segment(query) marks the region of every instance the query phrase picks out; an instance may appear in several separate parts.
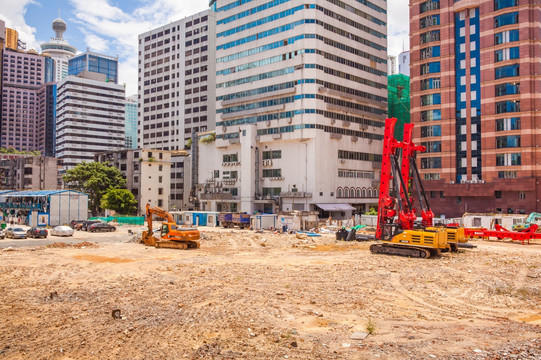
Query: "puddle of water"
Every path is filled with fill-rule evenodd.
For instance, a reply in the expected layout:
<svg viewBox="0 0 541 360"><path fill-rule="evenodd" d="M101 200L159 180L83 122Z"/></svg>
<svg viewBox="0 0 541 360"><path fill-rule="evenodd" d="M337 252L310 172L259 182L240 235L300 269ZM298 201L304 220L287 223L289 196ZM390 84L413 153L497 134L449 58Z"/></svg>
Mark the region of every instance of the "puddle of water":
<svg viewBox="0 0 541 360"><path fill-rule="evenodd" d="M110 257L91 255L76 255L78 256L73 256L74 259L88 261L94 263L126 263L135 261L135 260L116 257Z"/></svg>

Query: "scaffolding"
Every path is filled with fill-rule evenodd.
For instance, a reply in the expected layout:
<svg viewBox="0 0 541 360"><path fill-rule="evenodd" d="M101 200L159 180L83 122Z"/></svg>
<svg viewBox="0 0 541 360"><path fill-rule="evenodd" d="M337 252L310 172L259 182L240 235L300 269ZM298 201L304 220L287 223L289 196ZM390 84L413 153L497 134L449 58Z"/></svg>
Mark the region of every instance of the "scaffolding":
<svg viewBox="0 0 541 360"><path fill-rule="evenodd" d="M400 141L404 140L402 139L404 128L404 124L410 123L410 79L408 76L401 74L396 74L388 76L388 118L395 118L398 120L395 126L395 138Z"/></svg>

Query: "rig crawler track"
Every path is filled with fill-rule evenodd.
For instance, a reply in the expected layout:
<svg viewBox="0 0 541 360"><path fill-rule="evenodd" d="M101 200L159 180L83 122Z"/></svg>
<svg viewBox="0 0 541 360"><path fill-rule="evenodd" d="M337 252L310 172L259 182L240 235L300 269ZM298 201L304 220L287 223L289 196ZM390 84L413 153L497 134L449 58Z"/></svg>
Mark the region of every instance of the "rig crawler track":
<svg viewBox="0 0 541 360"><path fill-rule="evenodd" d="M378 254L383 254L400 256L416 258L429 258L438 254L436 251L431 251L431 249L427 249L416 247L408 247L396 245L376 244L372 244L370 248L371 253Z"/></svg>

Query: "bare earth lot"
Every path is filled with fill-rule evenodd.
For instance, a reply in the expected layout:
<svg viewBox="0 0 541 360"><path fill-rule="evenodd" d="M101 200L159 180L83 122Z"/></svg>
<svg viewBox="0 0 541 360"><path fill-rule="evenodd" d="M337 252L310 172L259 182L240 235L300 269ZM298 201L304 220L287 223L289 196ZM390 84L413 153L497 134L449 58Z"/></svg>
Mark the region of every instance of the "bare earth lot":
<svg viewBox="0 0 541 360"><path fill-rule="evenodd" d="M479 248L428 260L369 254L369 243L337 243L331 235L309 239L298 239L293 235L258 234L250 231L205 229L201 248L196 250L155 249L134 243L124 243L130 238L125 227L115 233L91 234L78 231L73 239L51 238L47 240L74 242L91 241L96 245L81 247L45 247L32 242L0 253L0 358L71 359L430 359L541 359L541 243L525 246L515 243L475 242ZM351 339L352 333L374 331L362 340ZM123 318L115 320L110 313L119 308ZM14 241L0 240L0 248L13 245Z"/></svg>

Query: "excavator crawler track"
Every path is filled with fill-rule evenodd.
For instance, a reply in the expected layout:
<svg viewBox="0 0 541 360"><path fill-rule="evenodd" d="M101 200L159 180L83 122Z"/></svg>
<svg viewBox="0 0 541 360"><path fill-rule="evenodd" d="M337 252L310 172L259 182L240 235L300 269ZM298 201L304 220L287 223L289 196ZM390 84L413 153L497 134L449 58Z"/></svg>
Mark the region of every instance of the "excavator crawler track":
<svg viewBox="0 0 541 360"><path fill-rule="evenodd" d="M400 256L416 258L429 258L433 256L437 255L437 252L422 248L416 247L391 245L381 244L374 244L370 246L370 251L375 254L383 254Z"/></svg>

